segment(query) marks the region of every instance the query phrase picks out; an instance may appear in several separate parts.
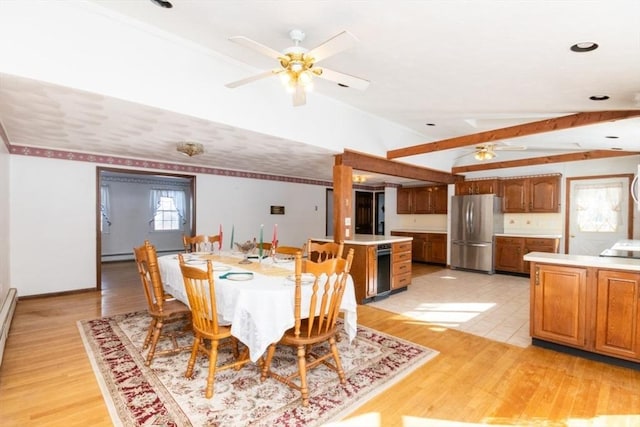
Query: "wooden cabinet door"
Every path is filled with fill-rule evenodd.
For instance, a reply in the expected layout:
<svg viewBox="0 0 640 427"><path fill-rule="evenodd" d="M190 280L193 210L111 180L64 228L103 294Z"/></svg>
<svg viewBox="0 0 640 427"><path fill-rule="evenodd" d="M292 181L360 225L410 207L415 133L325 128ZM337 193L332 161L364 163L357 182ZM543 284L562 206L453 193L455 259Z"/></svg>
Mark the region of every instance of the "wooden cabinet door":
<svg viewBox="0 0 640 427"><path fill-rule="evenodd" d="M520 213L527 212L528 208L528 192L527 179L507 179L502 181L503 207L503 212L508 213Z"/></svg>
<svg viewBox="0 0 640 427"><path fill-rule="evenodd" d="M429 234L428 245L428 261L434 263L442 264L446 264L446 258L447 254L446 247L446 235L440 234Z"/></svg>
<svg viewBox="0 0 640 427"><path fill-rule="evenodd" d="M551 238L524 238L524 245L523 256L531 252L536 252L557 253L559 248L559 239ZM523 272L528 273L530 272L530 264L528 261L524 261L523 268Z"/></svg>
<svg viewBox="0 0 640 427"><path fill-rule="evenodd" d="M600 270L598 274L595 319L596 326L595 345L595 350L604 354L631 359L640 360L640 273Z"/></svg>
<svg viewBox="0 0 640 427"><path fill-rule="evenodd" d="M471 181L459 181L455 183L455 195L466 195L473 194L473 182Z"/></svg>
<svg viewBox="0 0 640 427"><path fill-rule="evenodd" d="M545 213L553 213L560 212L559 200L560 182L560 176L541 176L539 177L533 177L529 178L529 203L528 212Z"/></svg>
<svg viewBox="0 0 640 427"><path fill-rule="evenodd" d="M408 214L412 213L412 204L413 192L411 188L398 188L397 193L397 214Z"/></svg>
<svg viewBox="0 0 640 427"><path fill-rule="evenodd" d="M524 271L524 264L523 255L524 239L515 237L496 237L495 270L501 271L516 272L520 273Z"/></svg>
<svg viewBox="0 0 640 427"><path fill-rule="evenodd" d="M431 204L431 197L432 187L425 186L423 187L416 187L412 188L413 192L413 213L418 214L429 214L433 212Z"/></svg>
<svg viewBox="0 0 640 427"><path fill-rule="evenodd" d="M582 348L586 346L586 320L587 268L571 267L534 263L534 275L531 278L531 335L534 337L576 347Z"/></svg>
<svg viewBox="0 0 640 427"><path fill-rule="evenodd" d="M412 251L412 260L417 261L427 261L427 241L423 234L413 234Z"/></svg>
<svg viewBox="0 0 640 427"><path fill-rule="evenodd" d="M366 285L366 294L367 298L377 295L377 249L375 245L366 245L366 272L367 270L366 278L367 276Z"/></svg>
<svg viewBox="0 0 640 427"><path fill-rule="evenodd" d="M441 186L436 186L432 187L431 197L432 199L431 205L432 207L432 213L437 214L448 214L448 186L443 185Z"/></svg>
<svg viewBox="0 0 640 427"><path fill-rule="evenodd" d="M488 179L490 180L479 180L475 182L475 194L498 194L498 180Z"/></svg>

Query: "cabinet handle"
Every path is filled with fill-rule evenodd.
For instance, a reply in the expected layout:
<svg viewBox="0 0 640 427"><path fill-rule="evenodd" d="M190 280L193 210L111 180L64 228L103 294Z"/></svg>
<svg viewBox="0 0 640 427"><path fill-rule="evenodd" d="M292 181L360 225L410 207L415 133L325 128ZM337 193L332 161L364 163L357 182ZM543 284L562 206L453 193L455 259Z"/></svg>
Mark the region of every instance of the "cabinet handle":
<svg viewBox="0 0 640 427"><path fill-rule="evenodd" d="M537 287L540 283L539 272L539 268L536 268L535 275L535 284Z"/></svg>

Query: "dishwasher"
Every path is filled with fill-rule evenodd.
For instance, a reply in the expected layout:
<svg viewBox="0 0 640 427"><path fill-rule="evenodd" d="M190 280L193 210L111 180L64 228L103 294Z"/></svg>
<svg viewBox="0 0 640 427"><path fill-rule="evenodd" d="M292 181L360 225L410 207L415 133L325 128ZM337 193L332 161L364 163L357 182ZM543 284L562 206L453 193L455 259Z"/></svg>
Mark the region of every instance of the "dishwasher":
<svg viewBox="0 0 640 427"><path fill-rule="evenodd" d="M391 293L391 260L392 244L379 244L377 247L377 252L376 256L377 262L377 285L376 287L377 293L373 300L385 299Z"/></svg>

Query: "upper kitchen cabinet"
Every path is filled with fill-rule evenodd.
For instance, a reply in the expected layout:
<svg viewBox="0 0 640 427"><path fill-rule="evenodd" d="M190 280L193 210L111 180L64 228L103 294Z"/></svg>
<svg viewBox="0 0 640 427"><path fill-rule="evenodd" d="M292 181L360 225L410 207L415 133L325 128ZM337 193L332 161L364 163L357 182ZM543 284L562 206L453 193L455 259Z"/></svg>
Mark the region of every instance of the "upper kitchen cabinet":
<svg viewBox="0 0 640 427"><path fill-rule="evenodd" d="M499 196L501 195L501 189L500 180L496 178L497 179L468 180L455 182L455 194L458 195L483 194L495 194Z"/></svg>
<svg viewBox="0 0 640 427"><path fill-rule="evenodd" d="M437 185L433 186L407 187L399 188L397 194L397 214L447 214L448 194L448 190L447 185Z"/></svg>
<svg viewBox="0 0 640 427"><path fill-rule="evenodd" d="M503 212L508 213L555 213L560 212L559 196L561 181L560 175L553 175L551 176L535 176L522 178L506 179L502 180L503 208Z"/></svg>

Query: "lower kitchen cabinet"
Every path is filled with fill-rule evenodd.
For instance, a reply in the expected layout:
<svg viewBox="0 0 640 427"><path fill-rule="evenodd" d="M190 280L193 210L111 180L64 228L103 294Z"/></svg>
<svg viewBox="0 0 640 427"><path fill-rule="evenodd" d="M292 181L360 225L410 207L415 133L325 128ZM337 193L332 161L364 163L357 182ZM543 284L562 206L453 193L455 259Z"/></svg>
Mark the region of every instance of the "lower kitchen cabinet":
<svg viewBox="0 0 640 427"><path fill-rule="evenodd" d="M495 250L495 270L498 271L528 274L530 273L530 267L529 262L523 260L523 256L531 252L540 252L557 253L559 248L559 239L555 238L537 238L513 236L498 236L495 241L496 245Z"/></svg>
<svg viewBox="0 0 640 427"><path fill-rule="evenodd" d="M406 287L411 284L412 274L412 241L407 241L405 242L392 243L392 279L391 288L392 290Z"/></svg>
<svg viewBox="0 0 640 427"><path fill-rule="evenodd" d="M378 275L386 273L378 271L378 244L351 244L345 243L344 248L344 253L347 253L349 249L354 248L354 256L350 273L354 282L356 301L361 304L374 300L379 293L379 285L383 279ZM405 288L411 284L411 240L395 242L391 243L391 251L388 275L387 279L389 282L387 291L391 292Z"/></svg>
<svg viewBox="0 0 640 427"><path fill-rule="evenodd" d="M640 273L601 270L598 272L595 317L596 328L594 345L597 352L614 356L640 360Z"/></svg>
<svg viewBox="0 0 640 427"><path fill-rule="evenodd" d="M391 231L391 235L396 236L405 236L413 238L411 252L413 261L441 264L446 264L447 258L447 235L443 233L413 232L403 231Z"/></svg>
<svg viewBox="0 0 640 427"><path fill-rule="evenodd" d="M530 327L532 336L577 347L584 347L586 343L586 286L587 268L581 268L551 265L537 265L531 281L531 309L532 317Z"/></svg>
<svg viewBox="0 0 640 427"><path fill-rule="evenodd" d="M531 311L530 328L532 337L602 355L640 363L640 273L585 266L573 266L533 263L533 274L531 278Z"/></svg>

